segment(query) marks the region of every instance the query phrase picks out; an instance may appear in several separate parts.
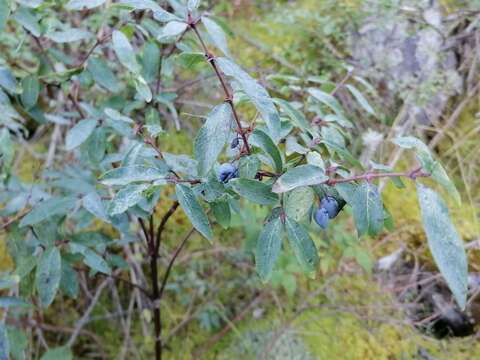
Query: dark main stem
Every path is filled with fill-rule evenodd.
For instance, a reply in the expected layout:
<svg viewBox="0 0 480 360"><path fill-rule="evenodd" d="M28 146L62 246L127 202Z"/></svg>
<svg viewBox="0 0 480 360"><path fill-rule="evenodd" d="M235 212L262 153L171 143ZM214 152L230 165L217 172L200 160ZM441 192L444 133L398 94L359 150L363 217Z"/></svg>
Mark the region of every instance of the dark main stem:
<svg viewBox="0 0 480 360"><path fill-rule="evenodd" d="M158 283L158 252L156 251L155 238L153 235L153 228L154 224L153 213L150 217L150 232L147 228L143 220L139 219L140 224L146 240L148 249L148 253L150 260L150 278L152 289L150 299L153 305L155 338L155 360L161 360L162 356L161 325L160 293L160 289Z"/></svg>
<svg viewBox="0 0 480 360"><path fill-rule="evenodd" d="M155 360L161 360L162 356L161 326L160 294L159 290L158 281L158 270L157 263L158 257L154 252L150 254L151 281L152 283L152 301L154 309L154 315L155 337Z"/></svg>

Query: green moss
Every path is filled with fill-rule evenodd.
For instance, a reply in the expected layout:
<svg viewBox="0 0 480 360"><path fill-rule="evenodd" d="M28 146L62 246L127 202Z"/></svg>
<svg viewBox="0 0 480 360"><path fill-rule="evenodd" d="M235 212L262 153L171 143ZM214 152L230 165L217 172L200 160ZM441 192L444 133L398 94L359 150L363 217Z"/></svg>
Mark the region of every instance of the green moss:
<svg viewBox="0 0 480 360"><path fill-rule="evenodd" d="M378 287L377 283L365 275L345 275L337 278L324 294L319 294L316 298L312 298L312 306L295 319L289 328L285 328L281 318L288 319L293 315L293 310L281 316L275 308L267 308L267 316L260 320L248 320L236 325L238 327L213 348L206 359L255 359L271 344L272 334L286 334L271 350L269 359L284 359L282 349L287 344L295 349L295 353L298 359L320 359L371 360L409 359L422 358L419 354L427 355L439 360L459 360L475 358L480 350L480 346L474 338L456 338L448 340L438 340L423 335L407 323L400 307L396 306L390 295Z"/></svg>
<svg viewBox="0 0 480 360"><path fill-rule="evenodd" d="M1 236L0 237L0 273L3 272L7 271L12 269L13 265L13 261L9 255L6 244L5 238Z"/></svg>

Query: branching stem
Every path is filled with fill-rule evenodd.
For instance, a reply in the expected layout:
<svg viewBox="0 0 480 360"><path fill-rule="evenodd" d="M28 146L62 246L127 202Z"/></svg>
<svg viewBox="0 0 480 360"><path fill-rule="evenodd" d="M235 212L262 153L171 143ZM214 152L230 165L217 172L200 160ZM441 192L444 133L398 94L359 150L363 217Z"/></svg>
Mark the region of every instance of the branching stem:
<svg viewBox="0 0 480 360"><path fill-rule="evenodd" d="M194 32L199 41L204 52L206 58L212 67L222 87L225 94L225 101L230 105L232 112L234 118L243 141L243 145L247 154L250 154L251 152L250 146L249 146L245 130L243 129L237 112L233 102L233 94L229 89L223 76L217 66L214 55L209 51L201 35L196 26L196 21L190 21L189 24L190 27ZM191 20L191 16L189 16L189 20Z"/></svg>

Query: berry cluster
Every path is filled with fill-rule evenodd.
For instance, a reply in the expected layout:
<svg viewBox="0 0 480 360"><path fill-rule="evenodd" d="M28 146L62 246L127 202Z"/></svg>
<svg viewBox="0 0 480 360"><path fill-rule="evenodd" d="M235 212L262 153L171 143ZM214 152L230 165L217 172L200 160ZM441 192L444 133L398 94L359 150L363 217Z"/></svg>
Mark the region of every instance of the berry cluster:
<svg viewBox="0 0 480 360"><path fill-rule="evenodd" d="M341 209L338 202L334 197L330 196L325 196L327 197L322 198L320 202L320 207L315 211L314 218L317 223L322 229L326 229L328 225L329 221L337 216Z"/></svg>

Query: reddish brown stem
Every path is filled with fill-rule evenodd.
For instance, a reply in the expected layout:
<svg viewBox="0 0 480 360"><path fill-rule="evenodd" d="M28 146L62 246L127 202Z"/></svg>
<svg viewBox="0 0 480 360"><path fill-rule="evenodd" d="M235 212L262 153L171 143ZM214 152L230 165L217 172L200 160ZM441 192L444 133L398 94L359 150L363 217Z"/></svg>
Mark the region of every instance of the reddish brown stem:
<svg viewBox="0 0 480 360"><path fill-rule="evenodd" d="M378 173L374 173L370 172L345 178L330 179L324 182L327 185L332 186L339 183L353 182L354 181L363 180L370 181L377 178L396 177L407 177L413 180L419 177L427 177L431 175L431 174L422 171L422 167L419 167L407 172Z"/></svg>
<svg viewBox="0 0 480 360"><path fill-rule="evenodd" d="M194 22L191 22L189 25L196 35L199 40L207 60L211 65L222 87L225 94L225 100L231 107L234 119L237 125L238 129L243 141L243 145L248 155L251 151L245 131L242 127L238 114L233 103L233 94L229 89L215 61L215 57L211 54L206 45L203 39Z"/></svg>

